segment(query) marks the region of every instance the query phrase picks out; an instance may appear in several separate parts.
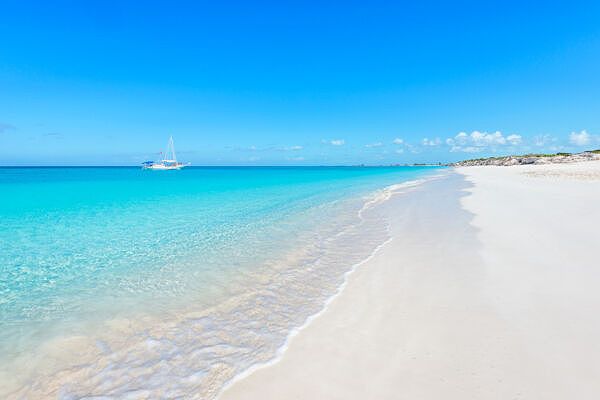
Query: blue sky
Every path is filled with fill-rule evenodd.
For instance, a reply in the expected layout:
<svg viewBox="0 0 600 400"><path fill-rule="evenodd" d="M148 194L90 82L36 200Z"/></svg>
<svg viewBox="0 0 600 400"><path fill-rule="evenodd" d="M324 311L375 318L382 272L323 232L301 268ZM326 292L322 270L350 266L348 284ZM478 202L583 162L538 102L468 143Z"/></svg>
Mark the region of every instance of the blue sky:
<svg viewBox="0 0 600 400"><path fill-rule="evenodd" d="M274 165L377 164L448 161L497 154L550 151L579 151L600 146L600 3L596 2L393 2L283 2L279 1L163 2L36 2L3 0L0 9L0 165L128 165L155 158L172 133L180 159L198 165Z"/></svg>

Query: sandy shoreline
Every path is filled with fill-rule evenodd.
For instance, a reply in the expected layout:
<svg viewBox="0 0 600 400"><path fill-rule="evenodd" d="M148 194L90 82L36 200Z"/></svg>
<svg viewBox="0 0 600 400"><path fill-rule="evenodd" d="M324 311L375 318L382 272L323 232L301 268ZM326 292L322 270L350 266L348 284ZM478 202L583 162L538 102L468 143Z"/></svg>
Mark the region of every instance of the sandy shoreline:
<svg viewBox="0 0 600 400"><path fill-rule="evenodd" d="M395 399L482 398L491 399L524 398L563 399L567 398L590 399L600 396L600 351L595 343L600 334L600 295L597 289L600 275L594 244L598 244L597 230L600 223L600 162L578 164L507 167L476 167L460 169L446 178L430 182L407 195L394 196L385 206L393 239L350 276L344 290L321 316L295 337L279 363L256 371L224 392L220 399Z"/></svg>

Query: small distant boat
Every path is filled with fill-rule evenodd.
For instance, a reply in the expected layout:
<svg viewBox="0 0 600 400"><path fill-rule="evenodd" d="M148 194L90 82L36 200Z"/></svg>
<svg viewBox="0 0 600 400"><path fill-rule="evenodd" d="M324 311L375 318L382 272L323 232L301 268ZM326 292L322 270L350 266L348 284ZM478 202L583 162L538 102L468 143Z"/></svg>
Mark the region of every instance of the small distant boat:
<svg viewBox="0 0 600 400"><path fill-rule="evenodd" d="M161 170L178 170L190 165L190 163L184 164L178 162L175 154L173 137L170 136L167 147L167 151L164 153L164 157L158 161L147 161L142 163L142 169ZM163 154L161 152L161 157Z"/></svg>

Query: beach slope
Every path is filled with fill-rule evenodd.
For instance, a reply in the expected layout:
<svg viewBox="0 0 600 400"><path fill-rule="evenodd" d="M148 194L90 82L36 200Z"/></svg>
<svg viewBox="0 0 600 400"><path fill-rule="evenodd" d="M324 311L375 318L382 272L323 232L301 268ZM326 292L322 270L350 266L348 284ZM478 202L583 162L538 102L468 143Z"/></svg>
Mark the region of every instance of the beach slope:
<svg viewBox="0 0 600 400"><path fill-rule="evenodd" d="M345 288L311 324L294 337L279 362L258 370L231 385L220 399L466 399L563 399L567 398L590 399L600 397L600 347L596 343L600 333L600 264L595 253L599 243L600 209L600 162L590 162L581 164L459 168L446 177L428 183L408 193L396 195L385 205L393 239L351 275Z"/></svg>

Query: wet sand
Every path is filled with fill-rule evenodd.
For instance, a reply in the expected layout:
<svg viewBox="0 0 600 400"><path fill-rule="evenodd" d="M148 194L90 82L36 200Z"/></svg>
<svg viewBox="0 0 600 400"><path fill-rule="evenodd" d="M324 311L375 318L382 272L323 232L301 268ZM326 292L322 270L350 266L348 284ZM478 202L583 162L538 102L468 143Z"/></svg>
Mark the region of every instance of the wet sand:
<svg viewBox="0 0 600 400"><path fill-rule="evenodd" d="M384 205L393 239L349 276L347 285L322 314L293 338L279 361L256 371L229 386L220 399L468 399L591 399L600 397L600 347L596 343L600 334L600 264L595 253L599 244L600 210L600 163L506 167L464 167L444 178L435 180L404 194L397 194Z"/></svg>

